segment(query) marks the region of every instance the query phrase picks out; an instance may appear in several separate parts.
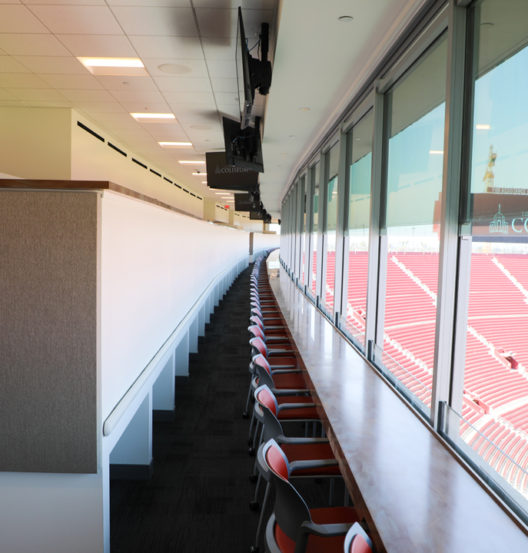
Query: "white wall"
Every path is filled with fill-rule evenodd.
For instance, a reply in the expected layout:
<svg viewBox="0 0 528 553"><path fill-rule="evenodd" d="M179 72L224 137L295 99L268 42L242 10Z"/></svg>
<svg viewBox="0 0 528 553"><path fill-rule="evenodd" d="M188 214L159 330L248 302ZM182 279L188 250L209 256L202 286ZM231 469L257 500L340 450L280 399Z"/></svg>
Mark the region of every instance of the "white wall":
<svg viewBox="0 0 528 553"><path fill-rule="evenodd" d="M247 232L205 222L105 190L102 201L101 271L101 346L102 418L104 420L210 282L217 274L229 268L248 254L249 237Z"/></svg>
<svg viewBox="0 0 528 553"><path fill-rule="evenodd" d="M133 162L130 158L134 157L148 166L175 182L179 181L155 165L151 165L143 156L138 156L126 146L103 130L91 121L72 110L71 121L71 179L76 180L99 180L110 181L164 202L203 219L203 200L193 196ZM128 157L123 156L111 148L105 143L95 138L77 125L78 120L127 153Z"/></svg>
<svg viewBox="0 0 528 553"><path fill-rule="evenodd" d="M262 250L274 248L278 248L280 245L280 234L267 234L254 232L253 252L258 252Z"/></svg>

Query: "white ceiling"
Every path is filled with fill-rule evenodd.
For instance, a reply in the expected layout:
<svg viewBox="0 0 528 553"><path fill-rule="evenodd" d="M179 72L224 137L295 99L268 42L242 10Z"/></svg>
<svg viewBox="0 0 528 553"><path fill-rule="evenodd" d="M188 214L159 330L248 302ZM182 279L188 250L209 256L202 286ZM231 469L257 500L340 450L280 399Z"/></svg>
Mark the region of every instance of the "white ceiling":
<svg viewBox="0 0 528 553"><path fill-rule="evenodd" d="M283 0L277 8L277 0L0 0L0 105L73 107L139 154L200 194L214 196L192 173L197 167L179 165L178 159L203 160L206 151L223 149L221 114L237 117L238 109L235 60L236 8L241 4L249 45L257 42L261 22L270 22L272 57L278 19L279 27L271 90L266 103L265 125L263 146L265 173L261 175L261 194L268 212L278 213L283 190L299 161L325 129L324 125L346 103L422 0ZM93 76L75 57L140 57L149 75L131 77ZM177 120L169 123L138 123L129 114L134 111L173 112ZM158 141L191 140L194 149L178 150L160 148ZM355 18L349 23L338 22L339 15L351 15ZM178 73L166 73L164 63Z"/></svg>

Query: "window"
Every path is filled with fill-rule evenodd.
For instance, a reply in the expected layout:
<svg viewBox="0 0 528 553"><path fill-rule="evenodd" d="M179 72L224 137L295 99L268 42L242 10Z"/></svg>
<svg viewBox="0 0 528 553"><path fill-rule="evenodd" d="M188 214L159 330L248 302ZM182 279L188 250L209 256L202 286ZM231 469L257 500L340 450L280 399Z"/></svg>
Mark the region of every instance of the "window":
<svg viewBox="0 0 528 553"><path fill-rule="evenodd" d="M311 250L312 248L311 255L312 260L311 264L310 287L311 294L314 298L317 294L317 269L318 255L317 257L318 243L319 217L319 188L320 166L318 161L310 170L311 174L312 192L312 199L311 203L312 209Z"/></svg>
<svg viewBox="0 0 528 553"><path fill-rule="evenodd" d="M385 220L386 246L379 251L386 268L384 303L384 331L383 338L377 337L375 360L390 372L397 385L402 385L413 401L418 400L417 406L427 412L430 406L433 371L439 248L439 219L442 178L447 50L447 40L444 34L429 49L391 89L386 100L388 115L388 164L386 180L386 209Z"/></svg>
<svg viewBox="0 0 528 553"><path fill-rule="evenodd" d="M299 184L300 192L300 248L300 284L302 285L306 284L306 264L307 222L305 180L304 175L300 180Z"/></svg>
<svg viewBox="0 0 528 553"><path fill-rule="evenodd" d="M361 350L365 351L368 264L369 224L370 216L372 151L373 115L372 110L361 119L348 134L347 139L348 159L350 164L348 170L348 200L347 231L345 239L344 282L345 307L341 317L341 326Z"/></svg>
<svg viewBox="0 0 528 553"><path fill-rule="evenodd" d="M528 56L528 4L514 0L487 0L478 4L474 11L476 66L474 72L474 98L471 137L470 188L467 199L467 224L463 226L467 244L464 261L468 269L460 272L459 278L466 290L466 326L457 338L457 349L463 348L464 365L456 368L463 385L454 389L449 421L449 432L480 468L488 473L521 510L528 511L528 466L526 462L528 449L528 107L526 100Z"/></svg>
<svg viewBox="0 0 528 553"><path fill-rule="evenodd" d="M335 285L336 237L337 224L338 188L339 143L336 143L326 155L327 178L326 193L326 210L324 240L324 251L325 255L324 264L324 290L321 291L321 296L323 308L332 315L334 307Z"/></svg>

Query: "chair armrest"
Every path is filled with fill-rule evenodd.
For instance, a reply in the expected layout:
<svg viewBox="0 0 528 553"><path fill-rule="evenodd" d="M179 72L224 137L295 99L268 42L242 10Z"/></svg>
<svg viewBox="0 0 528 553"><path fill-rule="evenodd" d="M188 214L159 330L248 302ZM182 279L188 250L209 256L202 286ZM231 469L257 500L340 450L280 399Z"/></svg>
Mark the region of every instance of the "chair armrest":
<svg viewBox="0 0 528 553"><path fill-rule="evenodd" d="M307 437L288 437L283 435L273 438L280 444L313 444L311 445L320 444L325 444L330 442L327 438Z"/></svg>
<svg viewBox="0 0 528 553"><path fill-rule="evenodd" d="M294 461L290 462L290 468L291 472L299 470L305 470L309 469L326 467L335 466L338 464L336 459L315 459L313 460L304 460Z"/></svg>
<svg viewBox="0 0 528 553"><path fill-rule="evenodd" d="M345 535L353 523L325 524L317 524L311 521L304 521L301 525L300 530L301 534L312 534L320 536L324 536L328 537L341 535Z"/></svg>
<svg viewBox="0 0 528 553"><path fill-rule="evenodd" d="M278 408L278 412L285 410L291 409L302 408L312 407L316 407L315 403L311 402L307 402L309 403L284 403L279 405Z"/></svg>

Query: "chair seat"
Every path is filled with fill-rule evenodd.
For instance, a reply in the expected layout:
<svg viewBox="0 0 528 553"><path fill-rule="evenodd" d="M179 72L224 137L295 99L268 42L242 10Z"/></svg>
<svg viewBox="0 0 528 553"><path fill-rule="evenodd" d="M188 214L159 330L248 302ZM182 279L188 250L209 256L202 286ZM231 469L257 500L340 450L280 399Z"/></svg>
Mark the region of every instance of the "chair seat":
<svg viewBox="0 0 528 553"><path fill-rule="evenodd" d="M313 522L320 524L353 523L358 520L357 514L354 508L348 507L329 507L331 508L311 509L310 512ZM345 535L330 537L325 537L310 535L307 543L306 553L342 553L344 545ZM295 541L289 538L280 528L276 522L274 530L274 536L281 553L294 553L295 549Z"/></svg>
<svg viewBox="0 0 528 553"><path fill-rule="evenodd" d="M302 375L302 373L282 373L273 375L273 381L277 389L283 389L302 390L306 389L306 384Z"/></svg>
<svg viewBox="0 0 528 553"><path fill-rule="evenodd" d="M335 459L329 443L319 443L317 444L281 444L281 448L284 452L290 462L294 461L311 460L320 460ZM307 469L293 470L289 477L308 476L340 476L339 465L332 465L330 466L316 467Z"/></svg>
<svg viewBox="0 0 528 553"><path fill-rule="evenodd" d="M295 408L289 409L279 410L277 418L281 421L296 420L319 420L320 418L318 413L316 407L301 407L299 408Z"/></svg>

